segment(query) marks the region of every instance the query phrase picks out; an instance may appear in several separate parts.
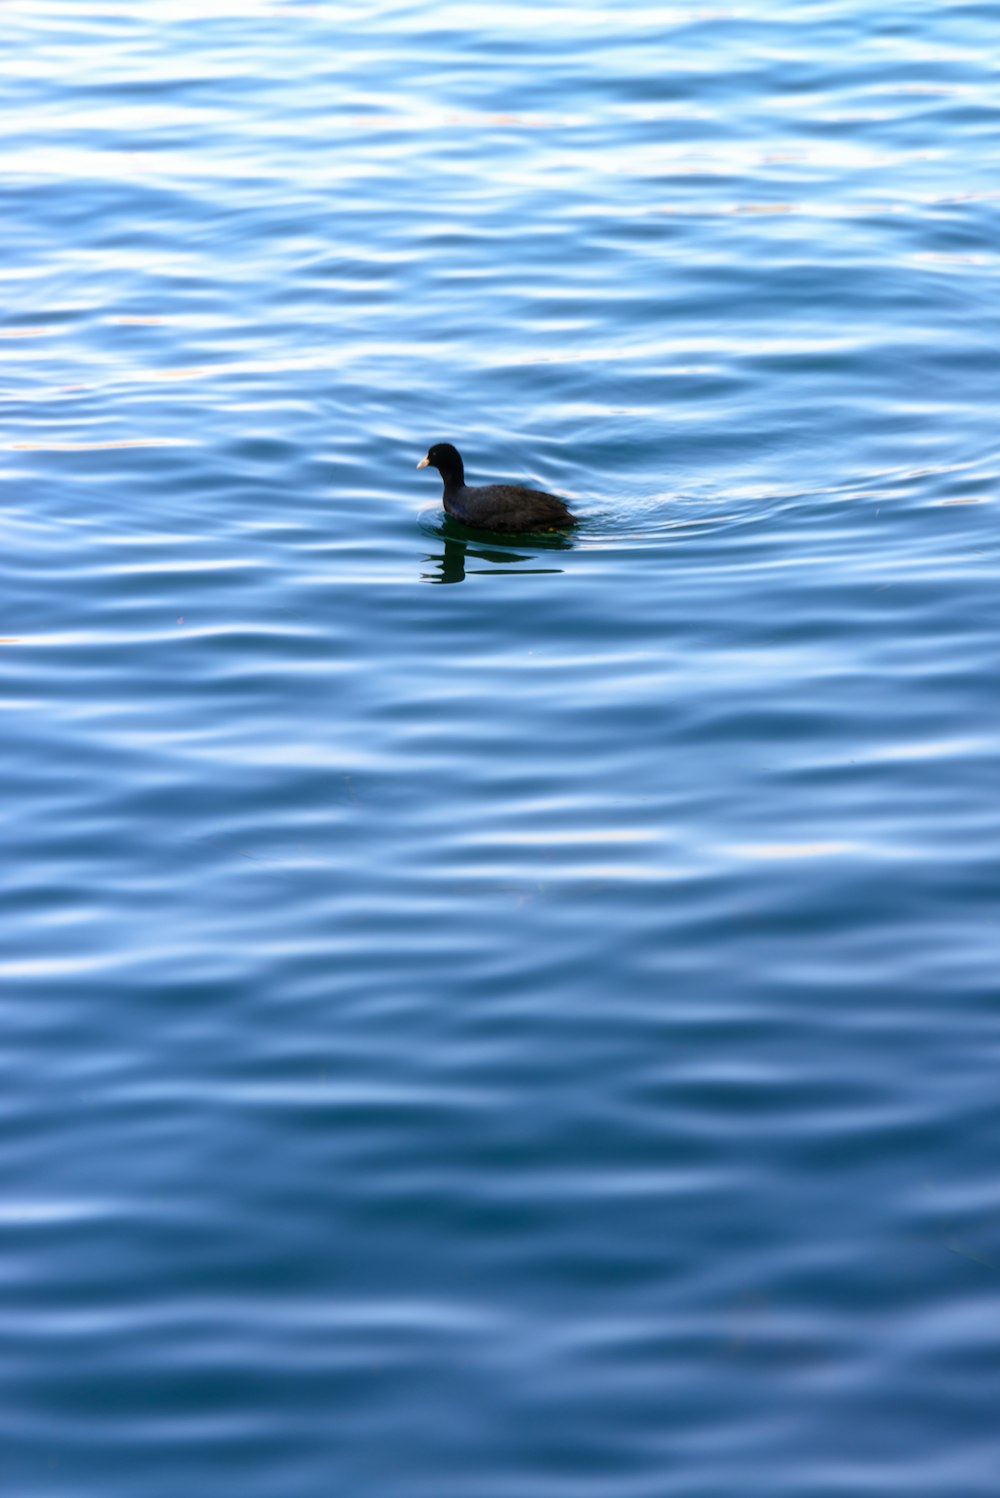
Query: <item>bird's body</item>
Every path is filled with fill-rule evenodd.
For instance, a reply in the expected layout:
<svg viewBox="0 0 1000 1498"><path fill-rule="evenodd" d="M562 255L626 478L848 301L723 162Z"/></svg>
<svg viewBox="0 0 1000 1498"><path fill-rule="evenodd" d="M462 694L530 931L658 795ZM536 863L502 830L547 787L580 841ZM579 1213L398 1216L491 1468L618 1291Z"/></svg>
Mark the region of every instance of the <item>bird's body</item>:
<svg viewBox="0 0 1000 1498"><path fill-rule="evenodd" d="M504 483L482 486L468 486L464 480L464 467L461 456L450 443L434 444L416 467L432 466L438 469L443 482L443 501L446 512L467 525L485 530L527 533L566 528L576 523L577 517L573 516L562 499L527 487Z"/></svg>

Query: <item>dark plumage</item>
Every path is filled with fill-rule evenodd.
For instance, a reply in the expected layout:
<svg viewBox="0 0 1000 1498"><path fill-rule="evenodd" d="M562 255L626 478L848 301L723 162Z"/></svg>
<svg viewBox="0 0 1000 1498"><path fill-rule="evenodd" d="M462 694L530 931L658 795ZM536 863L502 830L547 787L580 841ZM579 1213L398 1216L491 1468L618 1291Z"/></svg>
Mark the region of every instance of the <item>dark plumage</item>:
<svg viewBox="0 0 1000 1498"><path fill-rule="evenodd" d="M575 524L577 517L571 514L562 499L530 488L509 484L470 486L465 484L463 461L455 447L447 443L432 445L425 457L417 464L418 469L431 466L439 471L444 484L443 503L448 514L468 525L492 531L508 531L526 533L564 528Z"/></svg>

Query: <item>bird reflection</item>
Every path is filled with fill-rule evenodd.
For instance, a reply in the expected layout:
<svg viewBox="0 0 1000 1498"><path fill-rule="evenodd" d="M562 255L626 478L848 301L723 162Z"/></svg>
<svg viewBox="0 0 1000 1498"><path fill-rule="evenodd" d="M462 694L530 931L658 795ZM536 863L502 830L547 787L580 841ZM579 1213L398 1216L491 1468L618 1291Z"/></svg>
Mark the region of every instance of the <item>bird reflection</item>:
<svg viewBox="0 0 1000 1498"><path fill-rule="evenodd" d="M438 530L443 550L429 554L424 560L434 565L434 570L420 573L422 580L435 584L461 583L469 574L489 575L496 567L535 561L537 553L495 548L483 545L469 528L446 519ZM531 545L542 551L571 550L572 544L568 537L554 535L541 541L531 540ZM519 567L518 573L546 574L562 572L562 567ZM490 564L486 566L470 566L472 559Z"/></svg>

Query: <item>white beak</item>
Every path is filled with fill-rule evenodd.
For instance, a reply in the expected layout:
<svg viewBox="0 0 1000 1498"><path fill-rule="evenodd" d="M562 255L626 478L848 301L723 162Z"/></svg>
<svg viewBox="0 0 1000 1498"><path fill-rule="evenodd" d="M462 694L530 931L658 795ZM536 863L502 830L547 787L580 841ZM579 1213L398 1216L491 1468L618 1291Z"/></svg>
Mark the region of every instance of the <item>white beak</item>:
<svg viewBox="0 0 1000 1498"><path fill-rule="evenodd" d="M427 456L424 456L417 464L416 466L418 470L429 466L429 460Z"/></svg>

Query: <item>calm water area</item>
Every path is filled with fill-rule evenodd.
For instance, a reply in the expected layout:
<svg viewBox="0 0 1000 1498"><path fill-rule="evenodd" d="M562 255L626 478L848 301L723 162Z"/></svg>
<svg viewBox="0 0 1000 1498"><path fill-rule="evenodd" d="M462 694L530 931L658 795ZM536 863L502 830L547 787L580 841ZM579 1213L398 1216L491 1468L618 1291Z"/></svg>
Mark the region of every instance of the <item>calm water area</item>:
<svg viewBox="0 0 1000 1498"><path fill-rule="evenodd" d="M871 1498L997 1498L1000 1459L1000 12L990 4L911 0L675 5L16 0L3 6L0 90L0 1486L3 1498ZM457 443L473 482L505 477L561 493L584 520L568 537L484 536L444 517L438 475L414 466L434 440Z"/></svg>

